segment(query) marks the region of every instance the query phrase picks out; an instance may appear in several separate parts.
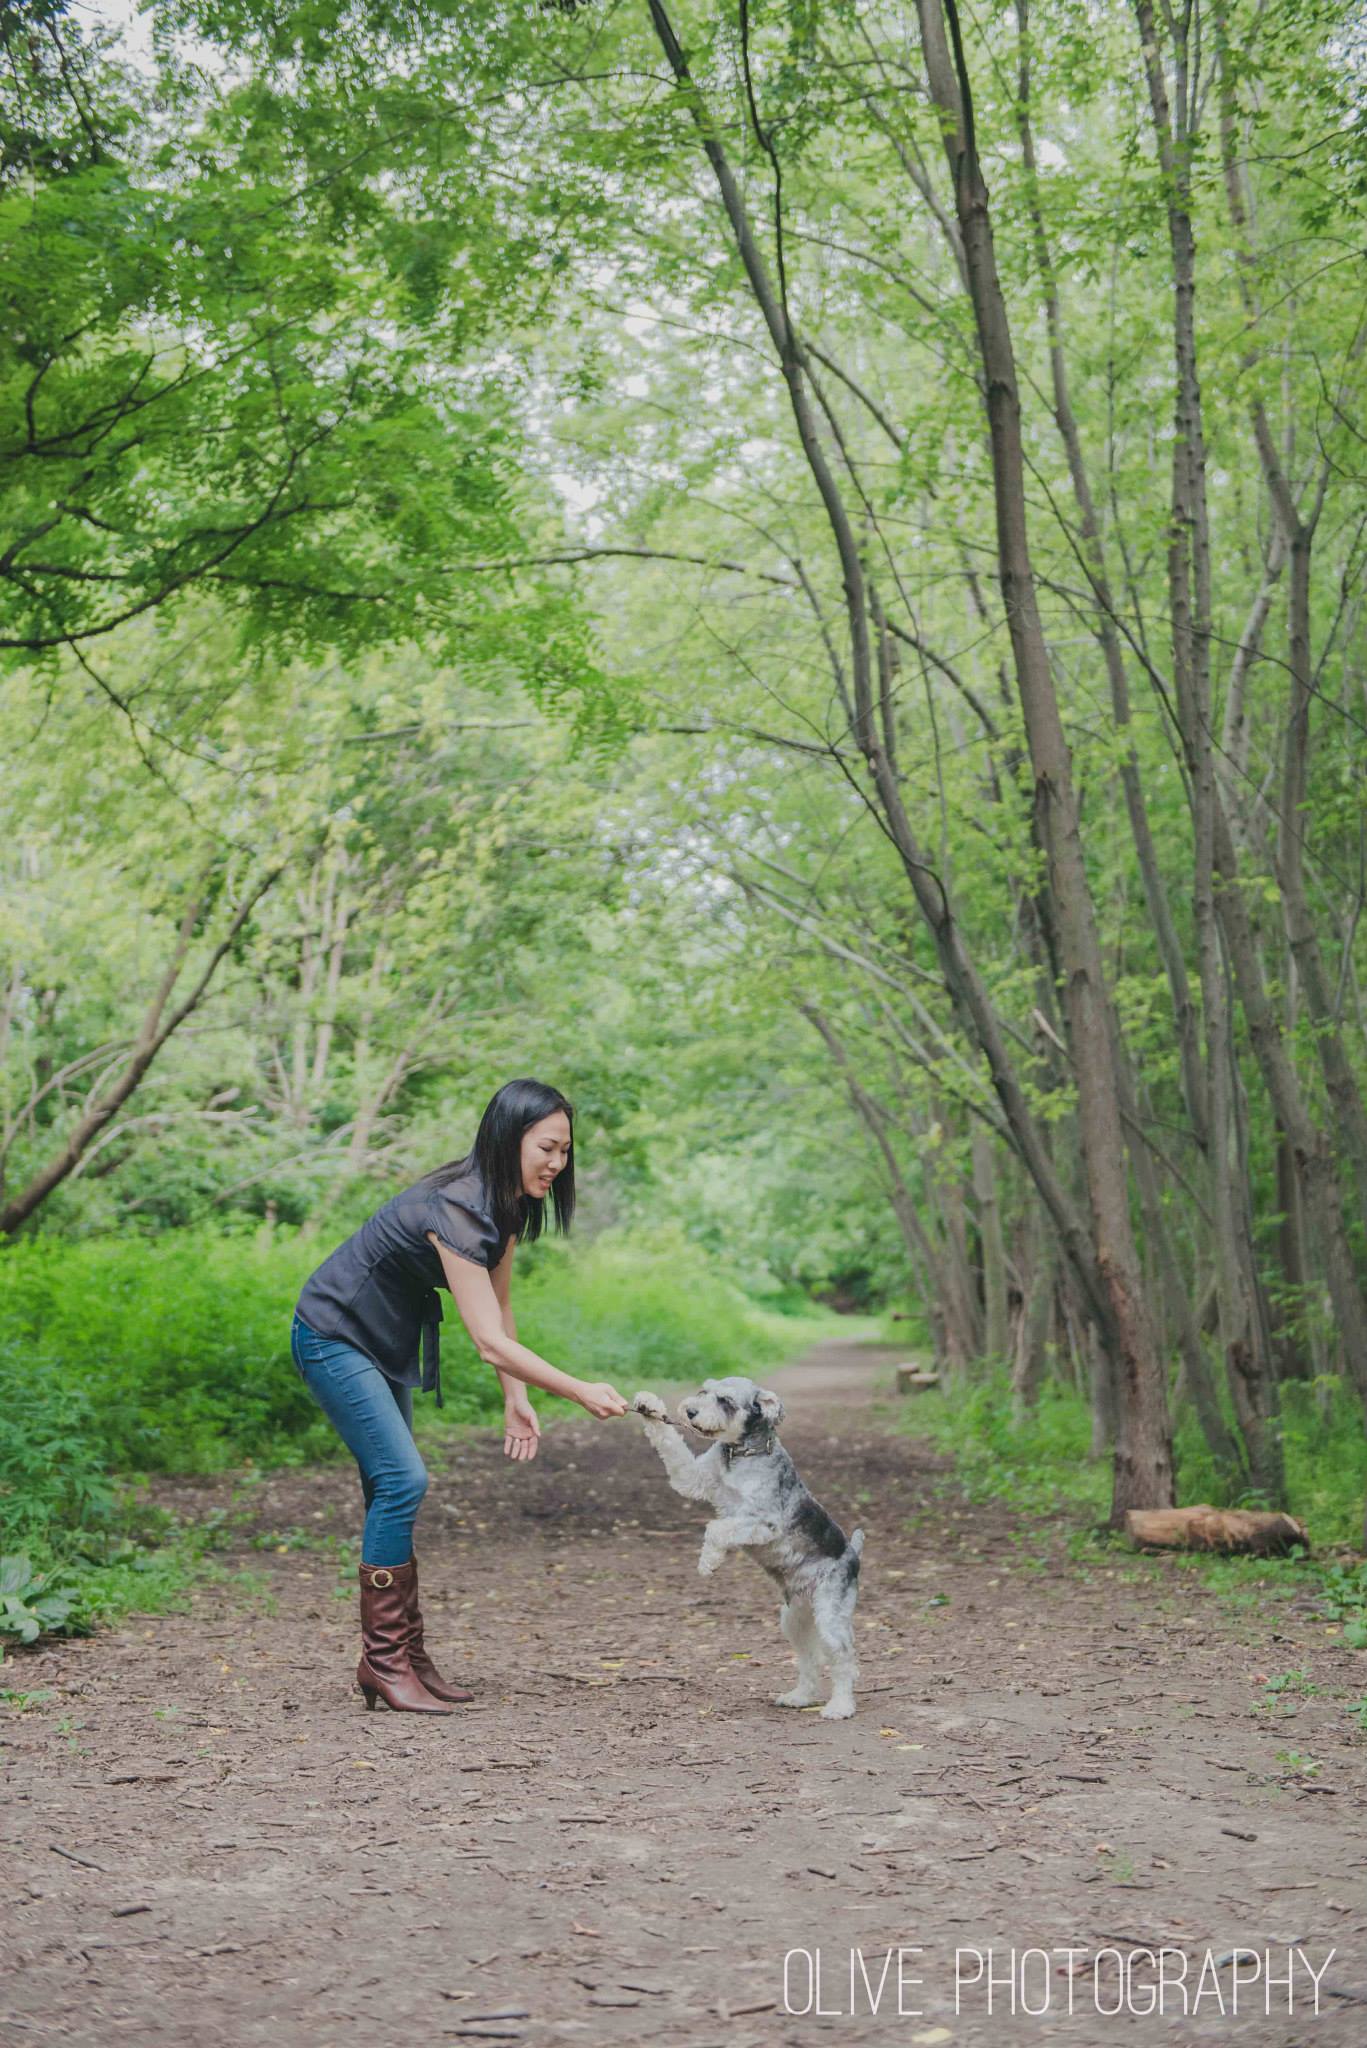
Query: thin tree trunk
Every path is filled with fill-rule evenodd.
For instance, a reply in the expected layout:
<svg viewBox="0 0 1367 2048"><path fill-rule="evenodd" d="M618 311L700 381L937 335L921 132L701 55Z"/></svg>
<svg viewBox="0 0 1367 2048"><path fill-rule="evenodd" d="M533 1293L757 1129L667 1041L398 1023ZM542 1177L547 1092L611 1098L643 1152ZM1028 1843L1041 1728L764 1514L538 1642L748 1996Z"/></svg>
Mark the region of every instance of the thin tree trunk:
<svg viewBox="0 0 1367 2048"><path fill-rule="evenodd" d="M1255 396L1249 409L1254 439L1289 561L1288 649L1289 699L1284 738L1277 868L1286 937L1314 1029L1312 1036L1334 1113L1330 1123L1336 1148L1354 1180L1359 1214L1367 1216L1367 1112L1343 1040L1338 1010L1309 906L1304 869L1311 708L1315 690L1311 644L1311 565L1314 540L1330 476L1330 461L1322 462L1311 511L1304 519L1277 450L1263 400ZM1236 147L1236 110L1224 18L1217 12L1216 31L1219 65L1221 153L1227 202L1238 250L1237 273L1244 308L1251 325L1260 312L1253 284L1248 215ZM1352 356L1359 354L1365 336L1360 326ZM1251 369L1257 354L1249 353L1243 367Z"/></svg>
<svg viewBox="0 0 1367 2048"><path fill-rule="evenodd" d="M1296 1308L1302 1307L1310 1292L1310 1269L1305 1250L1303 1200L1291 1148L1284 1131L1278 1125L1276 1137L1276 1178L1279 1219L1277 1235L1278 1258L1283 1284ZM1274 1307L1274 1331L1280 1378L1303 1380L1312 1378L1316 1366L1307 1356L1286 1315Z"/></svg>
<svg viewBox="0 0 1367 2048"><path fill-rule="evenodd" d="M1308 1219L1321 1250L1345 1364L1363 1400L1367 1405L1367 1310L1345 1230L1338 1185L1328 1144L1309 1112L1276 1015L1265 989L1239 875L1237 856L1222 812L1217 811L1216 855L1219 878L1219 906L1233 970L1252 1046L1278 1121L1285 1132L1306 1203Z"/></svg>
<svg viewBox="0 0 1367 2048"><path fill-rule="evenodd" d="M1193 909L1203 1010L1209 1175L1221 1340L1229 1384L1256 1482L1280 1499L1283 1482L1275 1421L1277 1409L1276 1374L1245 1219L1246 1207L1238 1191L1233 1091L1236 1070L1216 883L1216 832L1220 800L1214 749L1210 653L1211 631L1210 551L1204 434L1195 331L1196 251L1189 196L1192 138L1188 131L1185 32L1173 19L1178 91L1170 104L1150 0L1136 0L1155 136L1164 177L1174 290L1175 411L1168 566L1174 679L1192 802L1194 833Z"/></svg>
<svg viewBox="0 0 1367 2048"><path fill-rule="evenodd" d="M1084 1331L1084 1357L1089 1393L1092 1423L1090 1458L1098 1462L1114 1444L1118 1426L1118 1402L1112 1361L1104 1345L1099 1342L1096 1328L1089 1324Z"/></svg>
<svg viewBox="0 0 1367 2048"><path fill-rule="evenodd" d="M1247 1463L1226 1423L1212 1372L1208 1363L1191 1294L1182 1275L1152 1156L1146 1147L1136 1147L1134 1155L1135 1173L1147 1239L1152 1249L1177 1342L1183 1385L1193 1404L1217 1469L1231 1481L1241 1481L1254 1458L1251 1444ZM1140 1111L1128 1062L1121 1064L1122 1102L1128 1119L1138 1122Z"/></svg>
<svg viewBox="0 0 1367 2048"><path fill-rule="evenodd" d="M1028 1236L1028 1273L1011 1359L1013 1420L1019 1426L1037 1404L1047 1371L1047 1341L1053 1306L1057 1268L1053 1241L1038 1209L1031 1212Z"/></svg>
<svg viewBox="0 0 1367 2048"><path fill-rule="evenodd" d="M1251 837L1243 824L1250 776L1249 766L1251 729L1247 709L1248 678L1259 655L1261 639L1287 556L1281 528L1277 521L1267 553L1260 585L1250 606L1232 661L1224 709L1219 767L1232 834L1242 849Z"/></svg>
<svg viewBox="0 0 1367 2048"><path fill-rule="evenodd" d="M224 957L258 903L284 871L282 867L270 871L245 896L188 995L167 1015L167 1008L194 938L196 924L207 900L207 879L198 886L182 917L172 957L145 1014L122 1070L111 1080L98 1085L88 1097L75 1124L62 1146L21 1192L0 1209L0 1235L10 1235L19 1229L76 1167L91 1144L138 1087L165 1043L202 1001Z"/></svg>
<svg viewBox="0 0 1367 2048"><path fill-rule="evenodd" d="M955 1305L954 1331L959 1335L956 1364L965 1375L983 1355L984 1343L982 1309L969 1254L967 1217L964 1196L964 1186L948 1161L940 1158L933 1169L937 1205L944 1233L943 1272L946 1295ZM940 1121L948 1120L942 1109Z"/></svg>
<svg viewBox="0 0 1367 2048"><path fill-rule="evenodd" d="M1095 917L1081 846L1071 763L1038 610L1029 549L1020 412L1013 347L995 259L988 195L977 154L972 101L954 0L917 0L930 95L941 113L984 370L994 483L999 573L1035 784L1039 840L1048 855L1051 901L1056 919L1082 1151L1100 1273L1109 1303L1117 1418L1112 1523L1120 1527L1129 1507L1172 1503L1172 1452L1165 1377L1145 1304L1130 1217L1126 1157L1112 1050L1112 1019Z"/></svg>
<svg viewBox="0 0 1367 2048"><path fill-rule="evenodd" d="M318 969L318 872L316 864L309 864L303 885L296 897L300 920L298 983L291 1034L291 1058L287 1081L284 1076L283 1062L277 1063L284 1085L284 1110L289 1121L298 1128L305 1128L309 1121L308 1080L308 1042L311 1008L316 988Z"/></svg>
<svg viewBox="0 0 1367 2048"><path fill-rule="evenodd" d="M1181 941L1173 918L1152 835L1131 728L1132 719L1127 676L1099 520L1070 393L1057 280L1039 197L1030 103L1029 0L1015 0L1020 39L1017 114L1036 257L1045 303L1055 418L1065 450L1081 530L1083 559L1097 599L1095 631L1103 653L1115 724L1124 739L1119 775L1146 903L1172 999L1186 1106L1197 1144L1206 1145L1205 1084L1200 1060L1198 1027Z"/></svg>
<svg viewBox="0 0 1367 2048"><path fill-rule="evenodd" d="M1006 1258L995 1160L989 1136L980 1124L974 1123L971 1135L973 1185L982 1255L984 1352L989 1360L999 1363L1009 1359Z"/></svg>
<svg viewBox="0 0 1367 2048"><path fill-rule="evenodd" d="M962 1306L945 1287L945 1266L931 1245L889 1137L887 1115L855 1073L846 1046L824 1014L813 1003L801 999L796 1006L819 1033L844 1081L852 1103L879 1150L887 1177L890 1199L912 1267L924 1276L924 1300L936 1339L937 1360L953 1374L962 1370L972 1356L972 1333L962 1328Z"/></svg>
<svg viewBox="0 0 1367 2048"><path fill-rule="evenodd" d="M343 852L337 851L329 868L329 882L320 941L326 953L326 970L322 993L322 1012L317 1024L310 1080L312 1098L315 1103L323 1100L336 1022L338 995L345 958L351 911L346 884L352 866Z"/></svg>

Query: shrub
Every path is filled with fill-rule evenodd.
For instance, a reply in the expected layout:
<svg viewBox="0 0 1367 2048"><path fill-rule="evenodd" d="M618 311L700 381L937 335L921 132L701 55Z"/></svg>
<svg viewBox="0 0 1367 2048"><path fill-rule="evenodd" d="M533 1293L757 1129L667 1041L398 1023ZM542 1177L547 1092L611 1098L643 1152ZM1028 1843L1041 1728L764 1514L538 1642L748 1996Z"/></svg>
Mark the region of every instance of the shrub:
<svg viewBox="0 0 1367 2048"><path fill-rule="evenodd" d="M65 1531L97 1532L114 1526L116 1497L105 1470L105 1457L94 1409L89 1396L52 1360L25 1358L12 1343L0 1351L0 1552L14 1552L30 1546L57 1548Z"/></svg>

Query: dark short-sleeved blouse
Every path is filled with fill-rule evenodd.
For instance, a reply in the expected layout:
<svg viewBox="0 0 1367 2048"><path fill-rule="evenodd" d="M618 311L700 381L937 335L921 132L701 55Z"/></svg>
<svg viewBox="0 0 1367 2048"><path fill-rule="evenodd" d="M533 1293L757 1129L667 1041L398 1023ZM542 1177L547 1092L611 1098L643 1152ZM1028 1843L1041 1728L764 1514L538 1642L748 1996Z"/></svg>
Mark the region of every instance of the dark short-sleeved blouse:
<svg viewBox="0 0 1367 2048"><path fill-rule="evenodd" d="M500 1233L492 1215L481 1176L471 1167L439 1189L417 1185L393 1197L346 1239L305 1282L297 1302L297 1315L318 1334L338 1338L368 1355L393 1382L435 1392L440 1407L439 1326L444 1316L436 1289L448 1287L440 1257L425 1235L431 1230L448 1249L492 1271L502 1258L510 1233Z"/></svg>

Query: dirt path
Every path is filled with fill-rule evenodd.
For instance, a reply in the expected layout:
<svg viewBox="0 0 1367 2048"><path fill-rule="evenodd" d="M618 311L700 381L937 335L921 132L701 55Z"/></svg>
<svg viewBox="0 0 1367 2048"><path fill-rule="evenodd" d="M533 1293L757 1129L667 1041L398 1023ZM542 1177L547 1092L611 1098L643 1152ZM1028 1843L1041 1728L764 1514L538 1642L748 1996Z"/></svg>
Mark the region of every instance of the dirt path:
<svg viewBox="0 0 1367 2048"><path fill-rule="evenodd" d="M842 1522L866 1527L859 1716L841 1724L770 1705L790 1669L767 1579L741 1559L706 1583L694 1571L703 1512L673 1496L634 1422L557 1424L532 1468L507 1466L492 1432L462 1432L439 1462L417 1532L430 1641L449 1674L477 1678L478 1702L443 1721L364 1710L355 1686L355 1550L251 1548L254 1530L354 1539L360 1498L353 1467L283 1472L235 1494L244 1519L230 1563L263 1569L271 1597L247 1603L201 1588L187 1611L15 1658L9 1683L55 1688L54 1699L21 1717L0 1710L8 1790L0 1868L0 2041L224 2048L399 2048L440 2040L669 2044L948 2043L1220 2043L1345 2048L1367 2041L1367 1748L1342 1706L1367 1690L1367 1666L1306 1611L1232 1623L1203 1592L1173 1584L1163 1597L1066 1564L1062 1530L930 1495L941 1458L879 1427L893 1353L846 1342L769 1376L790 1405L782 1434L808 1481ZM1165 1958L1164 2015L1111 2014L1131 1949L1182 1950L1198 2011L1183 2017L1176 1955ZM1230 1948L1264 1951L1284 1979L1294 1945L1295 2013L1243 1963L1239 2014L1231 2012ZM1304 1668L1319 1688L1285 1721L1252 1712L1267 1677ZM159 1489L186 1514L229 1503L229 1479ZM991 1950L997 1989L966 1981L955 2013L955 1951ZM1077 1950L1025 1963L1020 1990L1036 2015L1009 2014L1011 1951ZM1148 2005L1157 1973L1140 1954L1127 1977L1133 2007ZM1318 1776L1289 1783L1278 1750L1318 1758ZM812 1966L820 1952L822 2016L784 2011L808 2003ZM873 2016L885 1955L904 1949L901 2017L894 1959Z"/></svg>

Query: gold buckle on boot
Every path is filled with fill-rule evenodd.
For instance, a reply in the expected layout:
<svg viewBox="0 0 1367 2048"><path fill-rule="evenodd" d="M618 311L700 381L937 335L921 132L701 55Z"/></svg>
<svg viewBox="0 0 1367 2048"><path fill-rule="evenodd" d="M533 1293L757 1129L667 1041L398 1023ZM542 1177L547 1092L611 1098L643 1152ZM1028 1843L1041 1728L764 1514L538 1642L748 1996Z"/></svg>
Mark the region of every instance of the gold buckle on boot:
<svg viewBox="0 0 1367 2048"><path fill-rule="evenodd" d="M394 1572L387 1568L371 1568L371 1585L376 1586L388 1586L392 1584L394 1579Z"/></svg>

